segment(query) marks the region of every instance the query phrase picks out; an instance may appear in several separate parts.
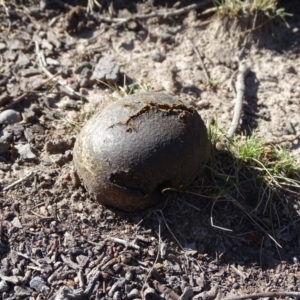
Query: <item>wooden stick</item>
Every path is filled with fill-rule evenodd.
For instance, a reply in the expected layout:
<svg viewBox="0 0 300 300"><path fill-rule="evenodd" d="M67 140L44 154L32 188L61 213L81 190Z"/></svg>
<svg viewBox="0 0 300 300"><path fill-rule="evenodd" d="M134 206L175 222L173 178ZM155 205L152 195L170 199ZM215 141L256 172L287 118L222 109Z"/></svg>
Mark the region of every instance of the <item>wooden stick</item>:
<svg viewBox="0 0 300 300"><path fill-rule="evenodd" d="M93 15L94 18L98 20L107 22L112 23L116 23L112 25L107 25L103 27L101 31L97 33L94 37L91 37L88 41L88 43L94 42L97 37L104 33L107 29L112 28L118 28L123 25L129 22L129 21L140 20L144 20L156 17L165 19L171 17L176 16L198 9L207 5L211 3L211 0L205 0L201 2L196 4L192 4L179 9L175 10L168 11L164 10L152 12L148 14L136 15L131 16L127 18L111 18L103 16L97 16Z"/></svg>
<svg viewBox="0 0 300 300"><path fill-rule="evenodd" d="M232 138L238 126L242 111L243 104L243 100L245 89L245 77L248 71L248 67L245 64L241 63L240 64L237 77L236 88L237 95L236 96L236 101L234 109L234 113L230 128L229 129L227 133L227 138Z"/></svg>
<svg viewBox="0 0 300 300"><path fill-rule="evenodd" d="M3 191L6 191L20 183L27 180L28 179L34 175L35 175L36 172L31 172L29 173L25 176L22 178L21 178L9 185L4 188L3 187Z"/></svg>
<svg viewBox="0 0 300 300"><path fill-rule="evenodd" d="M199 60L201 64L202 69L203 69L206 80L206 84L208 85L212 84L211 83L208 73L204 64L204 62L199 51L193 43L192 42L193 49Z"/></svg>
<svg viewBox="0 0 300 300"><path fill-rule="evenodd" d="M69 95L74 96L78 97L76 98L87 100L86 96L76 91L70 87L60 80L55 78L54 80L59 84L64 87L69 94ZM43 64L42 55L39 49L39 45L37 41L35 41L36 51L36 53L38 57L39 63L41 67L44 72L49 78L54 76L51 74Z"/></svg>

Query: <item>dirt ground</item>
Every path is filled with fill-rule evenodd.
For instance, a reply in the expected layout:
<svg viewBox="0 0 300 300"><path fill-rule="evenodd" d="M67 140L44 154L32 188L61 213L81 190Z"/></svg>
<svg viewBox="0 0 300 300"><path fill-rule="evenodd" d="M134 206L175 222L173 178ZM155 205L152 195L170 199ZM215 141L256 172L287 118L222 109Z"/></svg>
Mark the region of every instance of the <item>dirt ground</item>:
<svg viewBox="0 0 300 300"><path fill-rule="evenodd" d="M0 250L0 299L229 299L255 293L280 292L300 292L299 237L297 228L299 219L299 195L287 192L281 195L285 202L275 201L260 211L253 211L251 203L257 192L247 186L245 194L251 201L244 204L250 215L231 202L204 196L200 180L188 188L190 193L170 194L167 201L145 212L128 214L103 207L92 200L78 181L73 169L72 151L78 130L88 115L114 100L119 94L99 81L122 87L138 83L157 91L167 92L187 101L197 108L205 122L216 122L225 130L229 128L234 108L236 71L242 60L248 67L243 113L238 134L244 130L255 129L258 135L271 142L283 142L297 159L300 151L300 2L291 0L286 9L295 15L285 20L274 20L247 34L248 29L230 22L216 21L212 14L199 15L212 5L204 5L180 15L132 20L122 25L112 18L126 18L133 14L148 14L162 9L169 12L180 9L183 5L170 1L159 5L155 1L135 2L118 1L86 17L86 11L70 2L50 1L0 1ZM266 294L264 299L271 298L272 294ZM197 55L195 48L200 52L201 60ZM225 161L228 157L219 157Z"/></svg>

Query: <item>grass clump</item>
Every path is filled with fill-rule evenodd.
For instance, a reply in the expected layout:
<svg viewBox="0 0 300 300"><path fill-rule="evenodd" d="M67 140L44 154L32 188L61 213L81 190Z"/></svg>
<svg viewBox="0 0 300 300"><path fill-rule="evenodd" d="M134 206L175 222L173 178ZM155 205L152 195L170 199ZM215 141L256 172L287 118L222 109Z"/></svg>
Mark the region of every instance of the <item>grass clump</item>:
<svg viewBox="0 0 300 300"><path fill-rule="evenodd" d="M208 125L208 133L213 146L210 161L207 166L204 175L201 180L197 185L200 191L198 195L213 200L212 211L217 202L230 202L240 210L258 226L278 245L274 238L274 224L270 224L270 228L262 222L258 215L263 215L267 212L267 216L271 221L284 210L289 212L289 217L293 225L295 217L291 212L290 205L287 201L286 195L297 195L300 190L300 165L285 146L267 144L264 140L258 138L256 132L252 132L251 136L236 136L231 139L227 139L224 131L215 124L213 125ZM221 140L222 148L217 147ZM219 226L214 226L212 221L212 227L222 228ZM189 188L193 191L193 185ZM190 193L188 188L187 193Z"/></svg>
<svg viewBox="0 0 300 300"><path fill-rule="evenodd" d="M283 18L287 16L291 16L291 14L285 12L284 8L278 8L278 1L276 0L218 0L213 0L214 5L217 9L217 13L222 16L228 16L234 18L240 15L254 15L257 13L262 13L269 18L279 17Z"/></svg>
<svg viewBox="0 0 300 300"><path fill-rule="evenodd" d="M148 85L145 83L138 83L133 81L133 83L129 85L127 85L126 86L125 81L123 86L120 86L116 84L113 84L102 81L99 82L104 85L110 89L113 93L113 97L122 98L133 94L137 94L143 92L148 92L152 90L152 88Z"/></svg>

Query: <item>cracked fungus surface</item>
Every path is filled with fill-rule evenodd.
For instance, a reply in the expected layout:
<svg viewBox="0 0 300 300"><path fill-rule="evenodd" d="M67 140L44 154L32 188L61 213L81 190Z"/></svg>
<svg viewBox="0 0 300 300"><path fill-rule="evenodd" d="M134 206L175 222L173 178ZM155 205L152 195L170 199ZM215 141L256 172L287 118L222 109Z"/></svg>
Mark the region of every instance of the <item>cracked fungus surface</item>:
<svg viewBox="0 0 300 300"><path fill-rule="evenodd" d="M109 105L104 109L95 114L84 126L77 139L74 150L74 161L77 172L88 192L103 205L115 207L127 211L135 211L143 209L163 200L161 190L168 187L179 188L188 184L200 175L203 166L208 160L210 148L205 125L196 110L177 98L162 93L144 93L127 97Z"/></svg>

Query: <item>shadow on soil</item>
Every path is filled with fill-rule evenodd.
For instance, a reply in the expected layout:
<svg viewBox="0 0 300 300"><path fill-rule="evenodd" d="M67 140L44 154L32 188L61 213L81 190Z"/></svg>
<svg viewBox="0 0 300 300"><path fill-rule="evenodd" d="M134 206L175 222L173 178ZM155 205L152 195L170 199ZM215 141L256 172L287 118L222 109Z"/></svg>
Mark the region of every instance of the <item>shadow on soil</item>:
<svg viewBox="0 0 300 300"><path fill-rule="evenodd" d="M297 200L292 193L270 187L259 172L249 168L227 151L223 151L214 153L208 166L204 171L202 176L187 189L176 193L168 193L163 203L144 212L136 214L128 214L113 210L119 217L124 218L130 223L137 224L140 229L153 230L159 235L159 224L161 224L161 236L163 241L167 240L179 250L183 249L196 259L201 259L204 255L212 260L216 260L216 265L227 264L236 264L246 266L256 266L265 269L273 269L283 260L292 262L292 257L298 255L297 250L299 246L299 234L295 220L299 213L295 210ZM210 166L214 166L214 170L210 170Z"/></svg>

